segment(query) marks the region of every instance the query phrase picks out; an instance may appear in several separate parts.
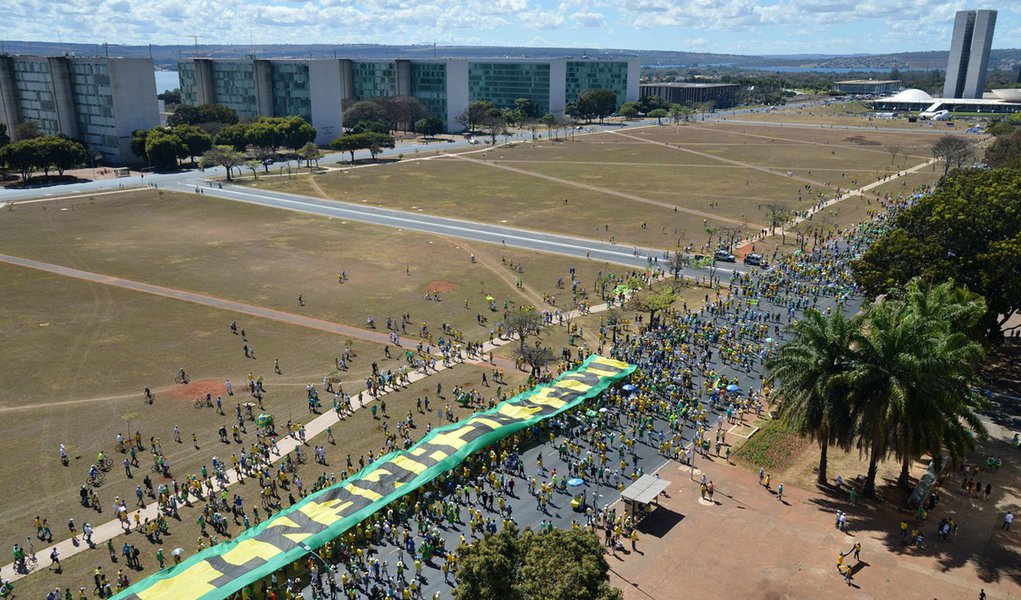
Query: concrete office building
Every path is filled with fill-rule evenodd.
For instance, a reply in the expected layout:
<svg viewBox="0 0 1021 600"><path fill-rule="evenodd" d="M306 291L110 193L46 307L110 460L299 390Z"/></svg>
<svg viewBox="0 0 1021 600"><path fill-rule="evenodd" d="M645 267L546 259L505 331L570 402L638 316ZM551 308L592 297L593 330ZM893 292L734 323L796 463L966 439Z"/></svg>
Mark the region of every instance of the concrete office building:
<svg viewBox="0 0 1021 600"><path fill-rule="evenodd" d="M710 83L695 83L677 82L675 83L661 83L641 84L640 89L641 97L657 96L669 103L673 104L692 105L713 102L716 108L727 108L733 106L736 102L737 92L740 86L736 84Z"/></svg>
<svg viewBox="0 0 1021 600"><path fill-rule="evenodd" d="M540 112L563 116L567 105L588 89L611 89L617 94L617 105L638 99L639 64L637 60L618 61L578 59L457 59L358 61L346 59L278 60L251 59L224 60L199 58L178 62L183 102L190 104L219 103L234 109L242 117L298 115L308 119L317 130L317 143L324 144L338 136L342 130L342 110L355 102L377 97L411 96L416 98L451 131L459 130L456 117L472 102L486 100L501 108L513 108L518 98L527 98L537 105Z"/></svg>
<svg viewBox="0 0 1021 600"><path fill-rule="evenodd" d="M848 80L835 82L833 90L840 93L855 94L891 94L903 88L901 80L869 80Z"/></svg>
<svg viewBox="0 0 1021 600"><path fill-rule="evenodd" d="M960 11L956 13L951 47L943 93L943 98L981 99L983 95L997 12L993 10L978 10L974 11Z"/></svg>
<svg viewBox="0 0 1021 600"><path fill-rule="evenodd" d="M137 161L130 151L131 131L138 129L149 129L160 124L155 88L153 62L147 58L113 58L55 57L12 55L0 55L0 114L11 135L19 124L29 121L36 122L45 135L63 134L86 144L91 150L100 153L107 164L123 164Z"/></svg>

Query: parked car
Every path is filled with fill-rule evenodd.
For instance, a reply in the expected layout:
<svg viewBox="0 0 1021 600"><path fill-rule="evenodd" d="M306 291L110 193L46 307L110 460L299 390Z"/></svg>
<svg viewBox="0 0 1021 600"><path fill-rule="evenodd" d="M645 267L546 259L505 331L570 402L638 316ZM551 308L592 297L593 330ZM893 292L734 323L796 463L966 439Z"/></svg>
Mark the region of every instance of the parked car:
<svg viewBox="0 0 1021 600"><path fill-rule="evenodd" d="M744 257L743 262L745 265L754 266L759 266L765 269L768 265L768 261L761 254L755 253L749 253Z"/></svg>
<svg viewBox="0 0 1021 600"><path fill-rule="evenodd" d="M714 260L724 262L728 262L732 263L736 262L736 257L728 251L721 248L716 251L714 255Z"/></svg>

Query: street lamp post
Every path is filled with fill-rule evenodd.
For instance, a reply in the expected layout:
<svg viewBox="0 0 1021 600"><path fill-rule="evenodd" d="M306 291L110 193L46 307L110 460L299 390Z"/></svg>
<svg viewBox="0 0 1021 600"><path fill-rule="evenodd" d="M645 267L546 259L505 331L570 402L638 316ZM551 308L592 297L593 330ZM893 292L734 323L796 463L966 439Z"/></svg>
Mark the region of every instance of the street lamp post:
<svg viewBox="0 0 1021 600"><path fill-rule="evenodd" d="M330 565L316 552L309 545L304 542L297 542L297 546L308 553L312 554L314 556L323 564L325 571L331 571Z"/></svg>

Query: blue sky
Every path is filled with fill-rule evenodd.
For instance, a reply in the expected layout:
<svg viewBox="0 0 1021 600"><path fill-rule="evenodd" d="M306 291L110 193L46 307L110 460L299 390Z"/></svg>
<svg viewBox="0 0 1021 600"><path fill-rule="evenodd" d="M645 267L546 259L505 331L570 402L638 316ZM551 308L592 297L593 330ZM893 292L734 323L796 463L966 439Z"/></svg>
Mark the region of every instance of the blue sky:
<svg viewBox="0 0 1021 600"><path fill-rule="evenodd" d="M955 10L998 7L953 0L653 0L91 0L21 0L5 6L6 36L10 39L95 43L192 44L191 34L200 36L200 43L346 43L541 46L675 50L744 54L871 53L948 49ZM1021 47L1021 1L1000 0L999 14L993 48Z"/></svg>

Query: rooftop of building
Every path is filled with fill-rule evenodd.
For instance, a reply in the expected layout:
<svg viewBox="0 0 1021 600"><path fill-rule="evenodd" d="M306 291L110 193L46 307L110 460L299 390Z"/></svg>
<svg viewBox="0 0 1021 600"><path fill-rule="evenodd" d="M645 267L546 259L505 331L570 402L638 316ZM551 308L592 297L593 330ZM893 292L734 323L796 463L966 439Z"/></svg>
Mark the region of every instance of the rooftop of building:
<svg viewBox="0 0 1021 600"><path fill-rule="evenodd" d="M856 79L852 80L848 80L838 81L834 82L838 85L845 84L900 84L902 80L886 80L864 79Z"/></svg>
<svg viewBox="0 0 1021 600"><path fill-rule="evenodd" d="M892 96L877 99L881 102L922 103L930 104L937 102L944 102L962 105L976 105L1006 103L1021 103L1021 89L998 89L985 94L983 98L952 98L934 97L922 90L911 88L902 91Z"/></svg>
<svg viewBox="0 0 1021 600"><path fill-rule="evenodd" d="M646 82L639 85L644 86L668 87L685 88L709 88L738 86L738 84L722 83L705 83L683 82Z"/></svg>
<svg viewBox="0 0 1021 600"><path fill-rule="evenodd" d="M609 62L638 62L638 57L600 57L578 56L543 57L490 57L486 56L474 57L469 56L424 58L420 57L411 58L391 57L316 57L312 58L299 56L289 57L263 57L257 56L233 57L187 56L178 59L178 62L197 61L230 62L249 62L256 60L274 62L317 62L347 60L362 63L385 63L397 61L407 61L415 63L436 63L456 61L483 63L541 63L562 60L574 62L590 62L594 63Z"/></svg>

